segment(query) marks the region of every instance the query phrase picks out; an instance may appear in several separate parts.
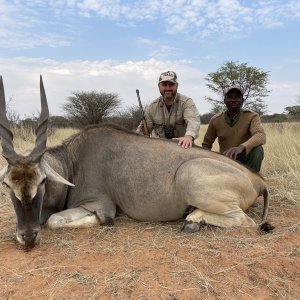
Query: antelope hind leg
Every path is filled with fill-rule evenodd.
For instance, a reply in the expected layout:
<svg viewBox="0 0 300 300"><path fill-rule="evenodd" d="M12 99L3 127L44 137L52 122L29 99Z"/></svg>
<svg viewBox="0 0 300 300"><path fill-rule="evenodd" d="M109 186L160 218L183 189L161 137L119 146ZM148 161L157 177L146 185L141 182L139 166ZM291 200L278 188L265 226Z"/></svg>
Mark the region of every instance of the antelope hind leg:
<svg viewBox="0 0 300 300"><path fill-rule="evenodd" d="M196 209L186 217L182 230L183 232L192 233L198 231L203 224L207 224L216 226L221 227L227 227L242 226L246 227L255 226L255 222L240 209L238 209L227 214L216 214L203 211L199 209Z"/></svg>

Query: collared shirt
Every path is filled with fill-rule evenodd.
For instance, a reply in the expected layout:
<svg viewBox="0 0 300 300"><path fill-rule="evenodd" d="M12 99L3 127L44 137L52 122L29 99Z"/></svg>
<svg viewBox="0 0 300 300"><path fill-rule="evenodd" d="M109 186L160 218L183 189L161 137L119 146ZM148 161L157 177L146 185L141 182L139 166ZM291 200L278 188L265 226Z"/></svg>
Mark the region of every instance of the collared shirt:
<svg viewBox="0 0 300 300"><path fill-rule="evenodd" d="M233 127L238 121L240 116L240 112L232 118L231 119L226 111L225 114L224 113L226 123L231 127Z"/></svg>
<svg viewBox="0 0 300 300"><path fill-rule="evenodd" d="M175 126L174 137L180 137L186 135L191 135L194 139L199 136L200 122L200 116L195 104L192 99L177 92L177 94L169 112L166 105L163 100L162 96L156 99L146 108L145 113L145 118L147 125L149 131L151 136L156 137L165 138L164 124L166 126L172 124Z"/></svg>

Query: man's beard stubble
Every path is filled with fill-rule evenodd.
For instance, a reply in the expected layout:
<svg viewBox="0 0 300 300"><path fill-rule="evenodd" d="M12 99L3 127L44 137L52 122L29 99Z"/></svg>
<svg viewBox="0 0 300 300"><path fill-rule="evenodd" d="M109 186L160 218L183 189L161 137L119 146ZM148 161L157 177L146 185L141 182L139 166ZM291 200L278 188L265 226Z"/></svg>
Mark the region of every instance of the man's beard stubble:
<svg viewBox="0 0 300 300"><path fill-rule="evenodd" d="M176 92L166 92L162 94L163 98L166 100L174 99L176 95Z"/></svg>

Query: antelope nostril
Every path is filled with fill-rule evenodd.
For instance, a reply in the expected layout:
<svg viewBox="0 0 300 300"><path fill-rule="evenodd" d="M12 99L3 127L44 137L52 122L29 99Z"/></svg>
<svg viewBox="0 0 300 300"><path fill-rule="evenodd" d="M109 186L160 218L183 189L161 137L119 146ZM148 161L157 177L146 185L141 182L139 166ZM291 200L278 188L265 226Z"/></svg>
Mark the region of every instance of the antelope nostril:
<svg viewBox="0 0 300 300"><path fill-rule="evenodd" d="M25 243L30 243L34 242L36 238L38 233L36 232L30 235L27 235L23 234L22 237L23 241L25 241Z"/></svg>

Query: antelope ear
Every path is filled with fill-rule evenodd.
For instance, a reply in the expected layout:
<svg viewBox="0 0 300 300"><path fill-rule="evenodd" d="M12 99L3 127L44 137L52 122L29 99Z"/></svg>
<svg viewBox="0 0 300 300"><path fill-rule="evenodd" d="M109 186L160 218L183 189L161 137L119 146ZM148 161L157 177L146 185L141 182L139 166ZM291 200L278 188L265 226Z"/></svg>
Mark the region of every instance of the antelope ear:
<svg viewBox="0 0 300 300"><path fill-rule="evenodd" d="M68 181L52 169L48 163L44 160L42 158L41 165L41 166L44 170L47 177L47 179L58 182L74 187L75 185Z"/></svg>
<svg viewBox="0 0 300 300"><path fill-rule="evenodd" d="M0 182L2 182L6 174L8 169L8 165L6 166L1 170L0 171Z"/></svg>

